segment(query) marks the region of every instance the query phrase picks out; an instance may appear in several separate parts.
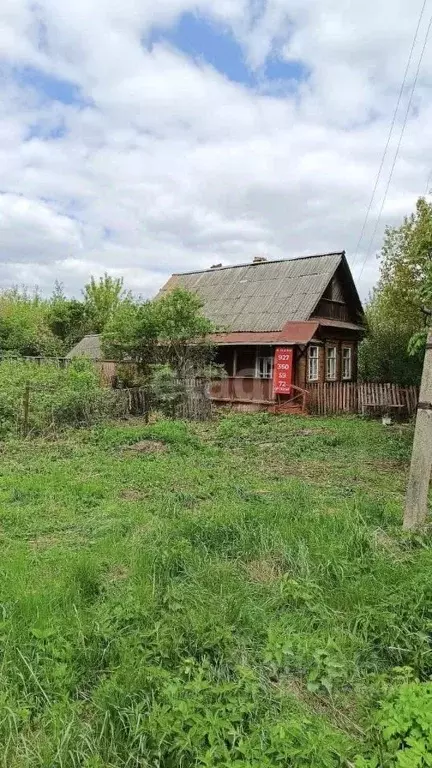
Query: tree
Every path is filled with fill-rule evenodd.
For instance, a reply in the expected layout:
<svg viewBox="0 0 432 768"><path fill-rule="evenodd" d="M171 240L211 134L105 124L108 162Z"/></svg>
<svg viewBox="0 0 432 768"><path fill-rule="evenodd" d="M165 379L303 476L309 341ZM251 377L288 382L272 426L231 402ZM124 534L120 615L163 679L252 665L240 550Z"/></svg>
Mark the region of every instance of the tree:
<svg viewBox="0 0 432 768"><path fill-rule="evenodd" d="M52 332L61 342L63 353L67 353L73 345L83 337L87 331L87 324L86 309L84 303L74 298L68 300L64 293L62 284L57 282L50 300L47 315L48 325Z"/></svg>
<svg viewBox="0 0 432 768"><path fill-rule="evenodd" d="M56 356L61 354L61 344L52 331L47 320L48 302L42 299L37 292L30 294L25 290L11 289L0 294L0 353L9 352L25 356Z"/></svg>
<svg viewBox="0 0 432 768"><path fill-rule="evenodd" d="M213 348L209 341L210 334L216 330L213 323L204 316L202 312L203 304L200 298L194 293L189 292L180 288L176 288L160 298L157 303L158 307L159 329L159 339L165 360L176 372L180 378L194 374L197 368L202 369L206 364L211 362L213 355Z"/></svg>
<svg viewBox="0 0 432 768"><path fill-rule="evenodd" d="M126 298L118 307L107 323L102 335L102 346L105 354L108 358L121 361L134 361L141 375L146 376L149 371L149 367L157 362L157 345L160 328L156 302L147 301L143 302L135 302L130 298Z"/></svg>
<svg viewBox="0 0 432 768"><path fill-rule="evenodd" d="M425 338L425 321L424 306L432 307L432 206L423 198L418 199L415 212L410 216L405 218L400 226L386 229L381 256L380 279L367 310L369 334L360 350L360 372L363 377L391 381L402 384L419 383ZM409 352L416 353L417 357L409 357Z"/></svg>
<svg viewBox="0 0 432 768"><path fill-rule="evenodd" d="M111 319L123 301L132 299L130 293L125 291L123 285L123 278L113 278L106 273L97 280L92 276L89 283L85 285L83 293L84 299L85 314L89 328L92 332L102 333L107 324Z"/></svg>
<svg viewBox="0 0 432 768"><path fill-rule="evenodd" d="M389 313L380 293L376 291L373 295L365 311L367 334L359 349L359 370L360 378L366 381L391 382L402 386L417 385L420 381L422 366L422 360L418 357L410 357L409 346L412 335L413 329L410 325L405 323L403 317L395 317L391 312Z"/></svg>
<svg viewBox="0 0 432 768"><path fill-rule="evenodd" d="M178 377L183 378L194 373L212 360L213 350L208 337L214 330L214 326L202 313L202 303L196 295L184 290L177 288L161 298L152 301L134 302L130 297L123 301L106 326L102 338L103 347L106 355L118 360L132 360L144 377L151 375L151 366L168 364Z"/></svg>

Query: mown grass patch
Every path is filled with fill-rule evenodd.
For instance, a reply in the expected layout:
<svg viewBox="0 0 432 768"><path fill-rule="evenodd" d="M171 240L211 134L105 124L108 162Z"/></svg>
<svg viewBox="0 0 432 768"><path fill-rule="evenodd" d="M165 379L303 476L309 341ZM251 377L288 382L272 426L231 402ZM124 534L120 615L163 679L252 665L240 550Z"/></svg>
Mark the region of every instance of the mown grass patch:
<svg viewBox="0 0 432 768"><path fill-rule="evenodd" d="M403 489L412 433L407 427L383 428L379 423L351 419L305 419L259 415L226 417L208 426L169 422L105 426L63 434L60 440L5 441L0 472L0 708L0 753L3 766L85 766L89 768L144 766L165 768L203 766L326 768L364 764L369 766L377 749L374 723L383 684L395 667L409 667L421 687L432 673L430 629L432 619L431 550L428 535L408 536L401 533ZM125 450L127 446L150 442L165 446L167 450ZM390 751L382 746L382 768L395 765Z"/></svg>

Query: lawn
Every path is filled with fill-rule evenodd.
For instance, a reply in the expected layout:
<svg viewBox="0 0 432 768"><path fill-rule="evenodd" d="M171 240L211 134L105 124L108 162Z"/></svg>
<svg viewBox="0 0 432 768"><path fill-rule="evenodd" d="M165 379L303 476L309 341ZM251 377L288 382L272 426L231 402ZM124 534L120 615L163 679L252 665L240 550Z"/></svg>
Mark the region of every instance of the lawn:
<svg viewBox="0 0 432 768"><path fill-rule="evenodd" d="M66 433L57 439L7 440L1 446L0 489L0 761L5 768L133 767L334 768L338 766L421 766L403 735L381 736L375 719L396 701L400 690L422 697L430 694L432 603L432 552L427 534L413 536L401 533L402 508L412 436L410 426L387 427L361 419L275 417L265 414L228 416L204 425L160 421L147 427L133 422Z"/></svg>

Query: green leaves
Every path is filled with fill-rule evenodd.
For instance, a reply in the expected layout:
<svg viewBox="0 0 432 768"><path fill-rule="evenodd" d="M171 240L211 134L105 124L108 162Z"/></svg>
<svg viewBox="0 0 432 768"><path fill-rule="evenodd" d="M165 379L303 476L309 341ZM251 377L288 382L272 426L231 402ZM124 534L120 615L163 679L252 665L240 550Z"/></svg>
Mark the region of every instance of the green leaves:
<svg viewBox="0 0 432 768"><path fill-rule="evenodd" d="M347 671L345 666L338 658L337 653L333 647L322 649L318 649L313 655L313 662L307 678L307 689L312 692L317 692L323 689L330 695L332 694L335 684L339 683L347 679Z"/></svg>
<svg viewBox="0 0 432 768"><path fill-rule="evenodd" d="M421 682L414 680L391 687L381 705L376 717L376 731L378 744L376 750L376 754L372 754L368 759L358 758L356 762L356 768L374 768L378 765L382 768L427 768L432 765L432 682Z"/></svg>
<svg viewBox="0 0 432 768"><path fill-rule="evenodd" d="M183 378L193 375L211 362L214 351L207 338L214 330L213 324L202 314L202 303L196 295L176 287L167 294L153 301L135 302L128 298L119 305L104 329L103 338L103 347L107 356L119 360L132 360L137 364L142 375L148 379L153 365L168 365L177 377Z"/></svg>
<svg viewBox="0 0 432 768"><path fill-rule="evenodd" d="M130 294L124 291L123 282L123 278L113 278L106 273L97 280L92 276L89 283L85 285L83 292L84 302L84 309L88 325L92 332L101 333L115 314L122 302L130 298Z"/></svg>
<svg viewBox="0 0 432 768"><path fill-rule="evenodd" d="M425 318L422 310L423 306L432 307L432 205L423 198L418 198L415 212L398 227L387 228L381 253L380 280L366 311L368 335L360 348L359 365L361 376L366 379L397 383L403 385L418 384L420 380L422 358L424 351L424 336Z"/></svg>
<svg viewBox="0 0 432 768"><path fill-rule="evenodd" d="M53 362L46 361L39 365L35 363L19 359L9 360L0 360L0 432L5 434L17 432L21 433L24 418L23 397L26 386L30 387L27 426L27 433L35 435L48 430L52 431L65 426L76 426L91 425L116 412L117 404L116 393L102 386L98 372L91 362L84 359L75 359L65 367L61 367Z"/></svg>

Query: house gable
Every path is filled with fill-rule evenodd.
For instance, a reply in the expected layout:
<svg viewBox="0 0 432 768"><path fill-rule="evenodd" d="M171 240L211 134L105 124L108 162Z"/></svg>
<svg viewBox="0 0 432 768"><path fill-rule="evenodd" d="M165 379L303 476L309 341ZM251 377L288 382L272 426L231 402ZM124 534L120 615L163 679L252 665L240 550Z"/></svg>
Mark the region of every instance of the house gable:
<svg viewBox="0 0 432 768"><path fill-rule="evenodd" d="M361 302L348 264L344 255L341 262L338 266L311 314L311 319L320 318L356 324L362 326L364 319L364 314Z"/></svg>

